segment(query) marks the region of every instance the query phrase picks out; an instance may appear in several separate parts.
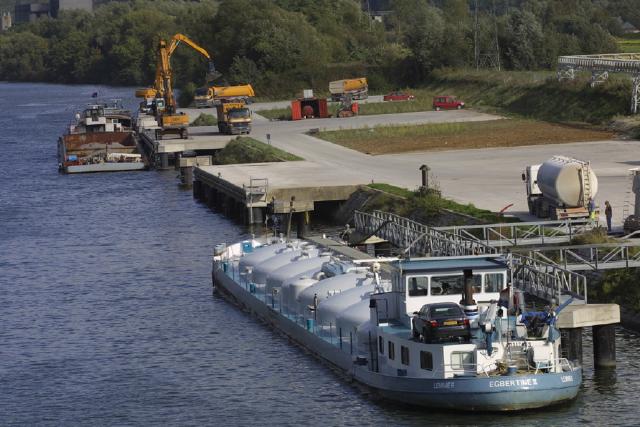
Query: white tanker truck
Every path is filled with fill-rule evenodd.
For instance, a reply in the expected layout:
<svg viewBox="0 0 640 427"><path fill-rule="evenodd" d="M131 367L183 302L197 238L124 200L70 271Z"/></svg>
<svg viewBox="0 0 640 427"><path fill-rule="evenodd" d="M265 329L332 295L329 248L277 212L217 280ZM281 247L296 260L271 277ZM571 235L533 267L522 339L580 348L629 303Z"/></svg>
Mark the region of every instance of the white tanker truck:
<svg viewBox="0 0 640 427"><path fill-rule="evenodd" d="M555 156L541 164L527 166L522 176L522 180L525 181L529 213L540 218L558 219L577 218L589 218L588 201L590 197L594 199L598 189L598 180L589 162L563 156Z"/></svg>

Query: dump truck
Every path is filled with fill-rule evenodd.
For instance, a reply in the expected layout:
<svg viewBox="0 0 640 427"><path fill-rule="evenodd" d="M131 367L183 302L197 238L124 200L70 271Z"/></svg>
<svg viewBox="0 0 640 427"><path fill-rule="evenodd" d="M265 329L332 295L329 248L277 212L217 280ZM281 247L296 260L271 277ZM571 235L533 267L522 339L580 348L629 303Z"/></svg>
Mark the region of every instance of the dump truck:
<svg viewBox="0 0 640 427"><path fill-rule="evenodd" d="M331 99L334 101L341 101L346 95L350 95L352 100L365 99L368 97L368 88L367 79L363 77L360 78L348 79L329 82L329 90L331 94Z"/></svg>
<svg viewBox="0 0 640 427"><path fill-rule="evenodd" d="M589 198L595 199L598 189L598 180L589 162L558 155L551 158L541 164L527 166L522 175L522 179L525 183L529 213L540 218L548 218L553 220L573 218L589 218ZM593 209L597 216L597 209Z"/></svg>
<svg viewBox="0 0 640 427"><path fill-rule="evenodd" d="M196 108L214 107L214 105L223 101L239 101L248 102L251 98L255 97L255 92L250 84L245 85L227 86L218 86L202 87L197 89L194 98Z"/></svg>
<svg viewBox="0 0 640 427"><path fill-rule="evenodd" d="M249 134L251 131L251 125L252 121L251 112L244 102L224 102L216 105L216 110L218 121L218 128L220 133L230 135Z"/></svg>

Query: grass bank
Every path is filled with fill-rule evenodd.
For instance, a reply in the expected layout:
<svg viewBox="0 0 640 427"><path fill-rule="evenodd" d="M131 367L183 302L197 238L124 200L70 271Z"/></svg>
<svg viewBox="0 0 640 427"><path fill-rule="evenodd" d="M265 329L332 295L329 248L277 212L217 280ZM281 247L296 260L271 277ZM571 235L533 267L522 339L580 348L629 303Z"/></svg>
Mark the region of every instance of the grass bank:
<svg viewBox="0 0 640 427"><path fill-rule="evenodd" d="M210 114L202 113L189 125L193 127L206 126L217 126L217 118Z"/></svg>
<svg viewBox="0 0 640 427"><path fill-rule="evenodd" d="M495 147L507 147L609 139L614 136L612 132L588 128L582 128L550 123L519 119L507 119L479 122L438 123L418 125L382 126L370 128L320 132L318 136L323 139L361 152L375 155L416 151L427 151Z"/></svg>
<svg viewBox="0 0 640 427"><path fill-rule="evenodd" d="M502 222L506 220L500 215L485 209L480 209L471 204L461 204L441 196L440 191L432 190L426 192L416 191L411 191L407 189L383 183L374 183L367 186L383 193L372 199L365 207L366 211L380 210L397 214L428 225L458 225L470 223L468 218L452 216L447 210L476 219L478 223L491 223Z"/></svg>
<svg viewBox="0 0 640 427"><path fill-rule="evenodd" d="M238 137L233 140L223 149L218 152L215 157L215 164L222 165L231 164L252 163L273 162L292 161L303 160L302 158L261 142L249 137Z"/></svg>
<svg viewBox="0 0 640 427"><path fill-rule="evenodd" d="M493 110L524 117L553 122L582 122L596 124L605 123L615 116L628 113L631 90L629 77L613 76L604 84L590 88L588 75L581 75L574 81L558 82L554 71L539 72L500 72L465 70L438 70L424 90L445 94L452 94L462 98L474 108Z"/></svg>
<svg viewBox="0 0 640 427"><path fill-rule="evenodd" d="M617 39L618 48L620 52L625 53L640 53L640 34L629 34Z"/></svg>

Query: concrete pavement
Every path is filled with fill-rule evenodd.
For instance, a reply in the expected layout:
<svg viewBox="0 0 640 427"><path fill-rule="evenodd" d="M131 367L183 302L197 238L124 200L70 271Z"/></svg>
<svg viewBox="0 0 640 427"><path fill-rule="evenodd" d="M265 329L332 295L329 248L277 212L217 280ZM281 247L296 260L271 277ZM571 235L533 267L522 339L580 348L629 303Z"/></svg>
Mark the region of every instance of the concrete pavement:
<svg viewBox="0 0 640 427"><path fill-rule="evenodd" d="M539 163L554 155L561 154L590 161L599 179L599 191L596 202L603 207L604 200L610 200L614 213L614 223L620 225L623 210L630 188L628 169L640 165L640 142L618 140L534 146L429 152L419 152L374 156L368 155L304 134L311 129L331 130L389 125L496 120L502 117L467 110L456 111L426 112L364 116L341 119L332 118L296 121L268 121L255 113L252 137L265 142L267 132L271 135L271 144L323 167L313 167L315 177L323 171L333 184L335 177L345 176L345 184L378 182L382 182L412 189L420 184L419 165L426 164L430 166L434 177L444 195L462 203L472 203L479 207L497 211L508 205L513 204L507 211L524 219L533 220L528 214L524 186L520 178L525 165ZM252 109L273 108L278 103L252 104ZM209 112L201 109L195 112Z"/></svg>

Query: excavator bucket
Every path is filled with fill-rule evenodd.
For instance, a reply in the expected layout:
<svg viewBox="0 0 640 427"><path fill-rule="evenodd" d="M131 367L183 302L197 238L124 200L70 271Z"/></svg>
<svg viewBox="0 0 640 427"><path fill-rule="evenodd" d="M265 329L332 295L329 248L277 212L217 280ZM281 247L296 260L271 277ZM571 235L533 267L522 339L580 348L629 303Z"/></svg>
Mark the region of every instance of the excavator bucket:
<svg viewBox="0 0 640 427"><path fill-rule="evenodd" d="M222 74L216 70L213 61L209 61L208 65L208 69L206 79L209 82L215 80L220 77L221 77Z"/></svg>

